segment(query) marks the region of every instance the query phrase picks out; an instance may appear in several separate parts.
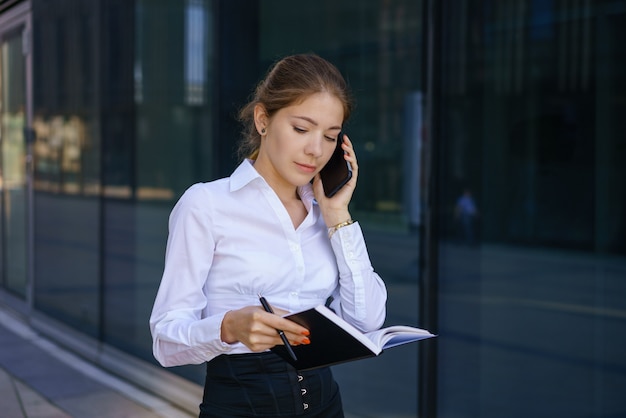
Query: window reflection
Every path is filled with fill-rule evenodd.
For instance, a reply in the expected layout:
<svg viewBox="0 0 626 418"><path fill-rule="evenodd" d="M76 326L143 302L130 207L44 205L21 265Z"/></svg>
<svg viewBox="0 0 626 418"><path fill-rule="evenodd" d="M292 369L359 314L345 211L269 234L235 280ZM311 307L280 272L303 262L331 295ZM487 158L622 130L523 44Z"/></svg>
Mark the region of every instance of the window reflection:
<svg viewBox="0 0 626 418"><path fill-rule="evenodd" d="M623 346L625 331L623 293L626 274L624 210L626 206L624 128L625 57L622 39L626 39L626 2L486 0L479 6L443 7L441 139L442 151L437 162L441 174L439 295L439 412L442 416L521 417L546 415L599 417L624 415L624 404L617 388L625 387ZM580 339L580 329L590 336ZM462 217L463 210L475 216Z"/></svg>
<svg viewBox="0 0 626 418"><path fill-rule="evenodd" d="M203 105L205 102L208 53L207 37L208 28L207 7L204 0L187 0L185 16L185 102L189 105Z"/></svg>
<svg viewBox="0 0 626 418"><path fill-rule="evenodd" d="M18 29L10 32L0 32L0 177L0 284L21 297L26 297L27 269L27 206L26 145L24 137L26 100L25 95L25 65L22 50L22 30Z"/></svg>
<svg viewBox="0 0 626 418"><path fill-rule="evenodd" d="M101 193L107 197L125 199L136 198L142 200L171 200L174 195L173 189L145 185L138 188L134 194L131 185L111 185L101 186L100 178L96 176L89 176L86 170L93 171L94 167L85 167L90 153L99 152L95 148L93 139L88 133L91 128L85 120L75 115L70 116L56 116L45 118L40 116L34 117L33 126L36 136L33 147L35 174L34 188L38 191L76 195L97 195ZM14 151L9 150L7 154L20 151L8 142L6 146ZM13 177L20 175L17 170L13 170L11 165L9 169ZM23 119L13 121L11 125L23 123ZM10 158L13 163L20 160L16 158ZM17 132L21 135L21 126Z"/></svg>
<svg viewBox="0 0 626 418"><path fill-rule="evenodd" d="M83 154L85 147L93 145L88 143L88 139L85 133L85 122L77 116L64 117L59 115L46 120L39 116L34 119L33 126L36 135L33 147L35 166L35 181L34 186L36 190L52 192L62 192L68 194L93 194L99 192L99 183L94 179L83 179Z"/></svg>
<svg viewBox="0 0 626 418"><path fill-rule="evenodd" d="M25 159L25 146L23 138L23 131L25 124L25 117L22 109L15 112L2 112L1 119L0 139L2 140L2 154L3 158L2 165L2 171L0 171L0 186L9 189L22 188L25 184L25 171L24 167Z"/></svg>

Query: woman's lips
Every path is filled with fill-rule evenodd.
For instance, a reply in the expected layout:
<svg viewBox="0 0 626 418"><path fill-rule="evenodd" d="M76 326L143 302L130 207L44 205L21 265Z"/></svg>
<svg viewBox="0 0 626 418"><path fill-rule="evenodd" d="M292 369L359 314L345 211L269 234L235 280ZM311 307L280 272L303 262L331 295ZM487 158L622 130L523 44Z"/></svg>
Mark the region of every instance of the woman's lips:
<svg viewBox="0 0 626 418"><path fill-rule="evenodd" d="M304 172L308 174L314 173L316 169L316 166L314 165L305 164L301 163L296 163L297 166Z"/></svg>

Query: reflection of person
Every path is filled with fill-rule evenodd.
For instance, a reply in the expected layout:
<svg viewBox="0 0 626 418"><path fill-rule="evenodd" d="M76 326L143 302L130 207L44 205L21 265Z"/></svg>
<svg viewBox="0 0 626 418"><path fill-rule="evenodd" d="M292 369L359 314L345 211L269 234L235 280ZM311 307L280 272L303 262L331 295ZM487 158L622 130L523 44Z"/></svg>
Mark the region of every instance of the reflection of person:
<svg viewBox="0 0 626 418"><path fill-rule="evenodd" d="M475 244L475 239L474 224L478 213L476 205L471 192L469 189L465 189L462 195L458 199L456 203L455 214L456 218L460 220L464 236L466 243L471 244Z"/></svg>
<svg viewBox="0 0 626 418"><path fill-rule="evenodd" d="M315 55L294 55L279 61L257 87L254 98L241 110L240 117L246 128L242 149L247 157L229 178L194 185L185 192L171 213L164 272L150 320L154 355L164 367L207 362L207 373L200 417L260 416L285 417L290 416L343 417L340 394L329 368L299 372L268 349L282 342L276 329L283 330L292 345L307 344L317 337L303 327L279 316L287 312L306 309L332 300L331 308L363 332L381 327L385 316L386 288L380 277L373 271L359 224L351 220L348 208L358 177L358 166L352 142L346 135L342 146L353 169L353 178L332 198L325 198L318 173L329 159L336 145L336 137L352 109L344 79L333 65ZM264 295L277 314L266 313L259 304L259 294Z"/></svg>

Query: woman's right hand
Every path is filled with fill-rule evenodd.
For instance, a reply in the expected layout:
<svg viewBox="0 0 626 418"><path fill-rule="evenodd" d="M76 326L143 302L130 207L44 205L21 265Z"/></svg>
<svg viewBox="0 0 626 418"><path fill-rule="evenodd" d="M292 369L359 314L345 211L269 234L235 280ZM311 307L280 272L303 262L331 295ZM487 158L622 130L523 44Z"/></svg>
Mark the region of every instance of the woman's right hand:
<svg viewBox="0 0 626 418"><path fill-rule="evenodd" d="M268 313L260 306L248 306L237 310L229 311L224 315L221 327L221 338L223 342L231 344L238 342L242 343L254 352L261 352L283 343L276 330L283 330L291 345L309 344L309 331L305 328L294 322L279 316L288 313L279 309L274 309L276 313Z"/></svg>

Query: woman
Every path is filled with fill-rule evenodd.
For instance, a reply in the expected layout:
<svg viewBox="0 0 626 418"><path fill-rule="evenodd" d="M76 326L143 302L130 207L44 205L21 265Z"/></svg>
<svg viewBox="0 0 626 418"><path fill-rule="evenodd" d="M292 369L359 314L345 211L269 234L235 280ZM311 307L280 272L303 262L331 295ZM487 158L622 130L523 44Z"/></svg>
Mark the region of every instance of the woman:
<svg viewBox="0 0 626 418"><path fill-rule="evenodd" d="M150 320L155 358L165 367L207 362L207 375L199 417L291 417L298 416L343 417L341 398L329 367L300 373L268 349L283 342L276 331L283 330L291 345L306 344L316 337L305 328L282 317L285 313L302 310L333 300L331 307L346 320L364 332L378 329L383 323L385 315L386 289L381 279L372 269L359 223L352 221L348 208L358 177L358 164L350 138L344 136L342 147L353 170L352 179L331 198L325 197L319 173L335 149L337 137L352 108L345 80L334 66L315 54L288 56L276 63L256 89L254 97L240 112L245 135L242 151L247 157L229 178L193 185L182 196L171 213L164 271ZM262 294L274 309L274 314L264 311L258 301Z"/></svg>

